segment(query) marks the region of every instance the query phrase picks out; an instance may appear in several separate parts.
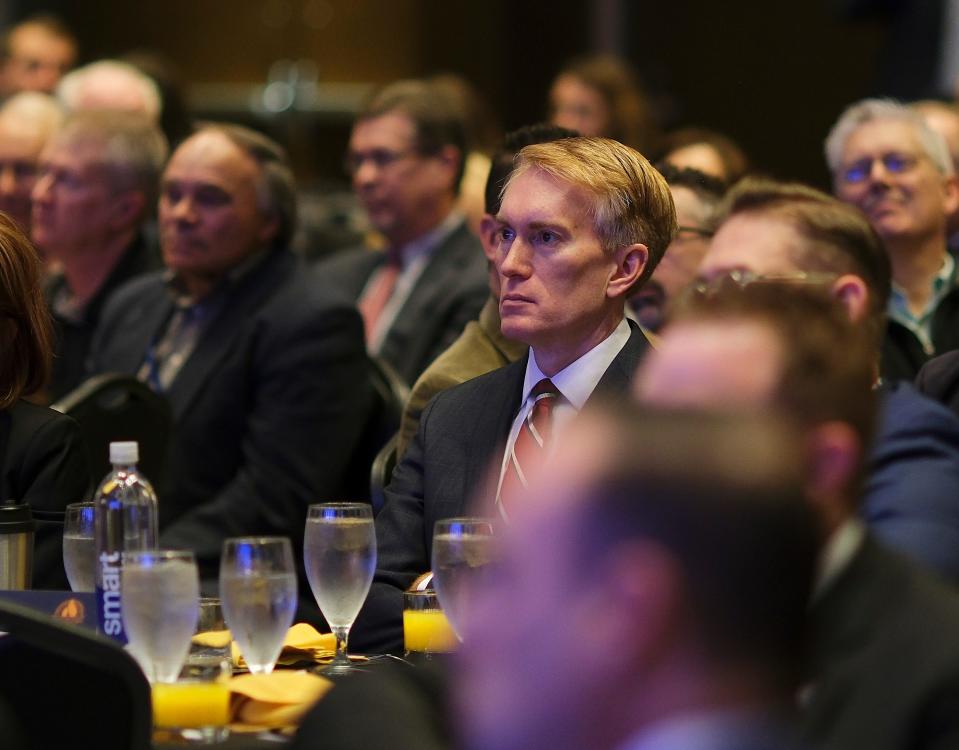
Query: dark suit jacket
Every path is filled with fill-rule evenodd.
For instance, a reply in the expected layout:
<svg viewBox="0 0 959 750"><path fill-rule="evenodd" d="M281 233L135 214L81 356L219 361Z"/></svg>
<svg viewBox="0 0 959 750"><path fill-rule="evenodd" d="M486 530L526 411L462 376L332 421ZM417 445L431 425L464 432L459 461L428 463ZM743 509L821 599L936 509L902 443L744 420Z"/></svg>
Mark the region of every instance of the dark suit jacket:
<svg viewBox="0 0 959 750"><path fill-rule="evenodd" d="M860 514L881 541L959 584L959 420L944 407L921 395L908 383L886 385L882 392L880 424L867 468L868 472Z"/></svg>
<svg viewBox="0 0 959 750"><path fill-rule="evenodd" d="M33 588L69 589L62 556L62 516L67 504L90 500L91 480L79 426L69 417L47 408L20 401L7 410L0 412L0 504L25 503L30 505L38 522L34 551ZM51 523L55 519L61 523Z"/></svg>
<svg viewBox="0 0 959 750"><path fill-rule="evenodd" d="M417 576L429 570L434 522L440 519L468 515L468 503L485 483L494 457L501 456L514 418L519 410L528 356L518 361L438 394L425 408L416 436L385 490L386 502L376 521L378 560L372 590L355 626L352 641L356 647L372 651L399 651L402 647L402 593ZM648 343L637 327L631 323L631 335L622 351L615 358L597 386L595 393L625 392Z"/></svg>
<svg viewBox="0 0 959 750"><path fill-rule="evenodd" d="M930 359L916 335L902 324L890 319L887 324L887 328L881 347L881 373L884 380L891 382L901 380L914 381L921 369ZM959 288L954 288L940 301L933 314L931 329L931 337L935 355L959 349Z"/></svg>
<svg viewBox="0 0 959 750"><path fill-rule="evenodd" d="M931 359L920 371L916 379L916 387L923 394L943 404L959 416L959 351L952 351Z"/></svg>
<svg viewBox="0 0 959 750"><path fill-rule="evenodd" d="M99 290L89 301L83 311L81 320L66 319L52 310L55 332L53 369L48 391L49 398L54 401L67 394L82 383L87 374L87 360L95 331L105 302L116 289L134 277L157 268L160 262L156 249L148 245L143 236L139 236L121 257ZM67 284L63 276L54 276L47 288L47 299L51 303Z"/></svg>
<svg viewBox="0 0 959 750"><path fill-rule="evenodd" d="M803 715L805 737L816 750L847 750L858 747L873 750L944 750L959 747L959 604L959 594L868 537L851 562L812 607L812 651L808 664L812 693Z"/></svg>
<svg viewBox="0 0 959 750"><path fill-rule="evenodd" d="M371 410L373 394L367 373L360 318L350 303L319 283L287 251L275 251L228 289L225 303L210 322L166 394L172 407L174 430L166 475L158 484L161 544L194 549L206 577L215 576L224 537L269 534L290 535L295 548L300 548L308 504L342 498L347 478L345 469ZM162 330L172 310L172 299L160 274L150 274L122 287L109 301L96 336L91 360L96 372L136 373L152 340Z"/></svg>
<svg viewBox="0 0 959 750"><path fill-rule="evenodd" d="M458 337L467 323L476 318L489 295L487 264L479 241L463 223L437 247L389 329L379 354L411 385L432 361ZM355 301L359 298L370 276L386 259L386 251L372 251L362 248L343 252L316 266L318 273L334 287L345 290Z"/></svg>

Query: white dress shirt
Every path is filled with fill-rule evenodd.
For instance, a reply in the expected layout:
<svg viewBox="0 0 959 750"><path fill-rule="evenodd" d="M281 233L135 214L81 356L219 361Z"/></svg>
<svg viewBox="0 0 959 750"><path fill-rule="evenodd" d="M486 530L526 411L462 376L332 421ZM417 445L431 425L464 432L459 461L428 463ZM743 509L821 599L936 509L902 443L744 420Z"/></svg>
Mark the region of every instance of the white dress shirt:
<svg viewBox="0 0 959 750"><path fill-rule="evenodd" d="M586 353L549 379L562 396L554 406L552 413L552 436L556 436L584 405L613 361L625 346L630 336L630 327L625 317L609 336ZM498 497L506 471L508 458L513 449L521 427L535 403L530 394L535 385L546 377L536 362L535 351L531 350L528 358L523 389L521 406L512 424L503 457L497 492ZM553 439L551 447L556 444Z"/></svg>

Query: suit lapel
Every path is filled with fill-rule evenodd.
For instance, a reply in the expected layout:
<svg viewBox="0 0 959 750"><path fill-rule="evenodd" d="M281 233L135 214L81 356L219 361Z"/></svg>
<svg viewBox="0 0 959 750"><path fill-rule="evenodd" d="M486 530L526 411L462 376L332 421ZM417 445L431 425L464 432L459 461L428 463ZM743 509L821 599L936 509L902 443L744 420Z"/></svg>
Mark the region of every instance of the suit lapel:
<svg viewBox="0 0 959 750"><path fill-rule="evenodd" d="M639 363L649 347L648 341L635 323L629 319L630 336L622 350L616 356L598 383L594 394L616 395L627 392Z"/></svg>
<svg viewBox="0 0 959 750"><path fill-rule="evenodd" d="M263 264L252 269L228 291L228 300L203 333L194 350L185 363L167 392L173 413L174 421L179 421L198 394L200 389L212 375L217 365L230 350L233 343L245 328L245 319L257 311L269 298L278 285L287 278L290 270L295 264L295 260L287 251L280 251L264 259Z"/></svg>
<svg viewBox="0 0 959 750"><path fill-rule="evenodd" d="M140 298L135 315L124 318L122 326L111 332L110 357L110 369L135 375L143 363L145 354L153 343L154 337L162 333L162 327L173 311L173 303L164 283L160 282Z"/></svg>

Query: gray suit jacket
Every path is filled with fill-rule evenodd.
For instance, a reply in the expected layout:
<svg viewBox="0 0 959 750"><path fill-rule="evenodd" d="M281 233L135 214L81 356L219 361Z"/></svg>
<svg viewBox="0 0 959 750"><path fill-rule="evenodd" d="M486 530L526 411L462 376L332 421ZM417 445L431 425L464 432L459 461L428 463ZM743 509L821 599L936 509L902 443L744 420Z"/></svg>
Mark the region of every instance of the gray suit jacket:
<svg viewBox="0 0 959 750"><path fill-rule="evenodd" d="M379 354L411 385L428 365L457 338L467 323L476 318L489 295L487 265L481 244L463 223L437 247L389 330ZM361 248L341 253L316 265L316 269L323 279L357 300L371 275L386 259L386 252Z"/></svg>
<svg viewBox="0 0 959 750"><path fill-rule="evenodd" d="M385 490L386 504L376 520L378 560L373 586L350 638L356 648L372 651L399 651L402 647L402 593L418 575L429 570L434 522L440 519L466 515L469 502L485 483L492 460L501 454L521 400L527 356L513 363L438 394L424 410L416 436ZM631 337L602 377L594 393L624 393L648 344L638 327L631 323Z"/></svg>

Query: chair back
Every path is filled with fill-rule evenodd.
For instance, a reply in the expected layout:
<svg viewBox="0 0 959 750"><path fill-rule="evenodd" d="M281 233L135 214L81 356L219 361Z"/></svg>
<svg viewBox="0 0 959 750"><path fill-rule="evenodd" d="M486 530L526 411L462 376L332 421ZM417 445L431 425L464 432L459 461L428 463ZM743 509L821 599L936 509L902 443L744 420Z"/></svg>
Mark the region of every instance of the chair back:
<svg viewBox="0 0 959 750"><path fill-rule="evenodd" d="M33 748L97 748L101 750L145 750L150 749L152 724L150 687L139 666L125 650L114 642L76 626L60 623L52 618L12 603L0 601L0 630L8 634L0 638L0 700L10 708L23 735Z"/></svg>
<svg viewBox="0 0 959 750"><path fill-rule="evenodd" d="M370 478L370 496L374 516L378 514L385 504L384 488L389 482L397 462L398 432L389 439L376 456L371 467Z"/></svg>
<svg viewBox="0 0 959 750"><path fill-rule="evenodd" d="M164 475L167 451L172 427L172 412L166 399L132 376L114 373L109 373L91 377L51 407L70 416L79 423L87 449L91 475L97 482L110 471L108 444L113 441L136 440L139 445L139 467L147 478L158 483Z"/></svg>

